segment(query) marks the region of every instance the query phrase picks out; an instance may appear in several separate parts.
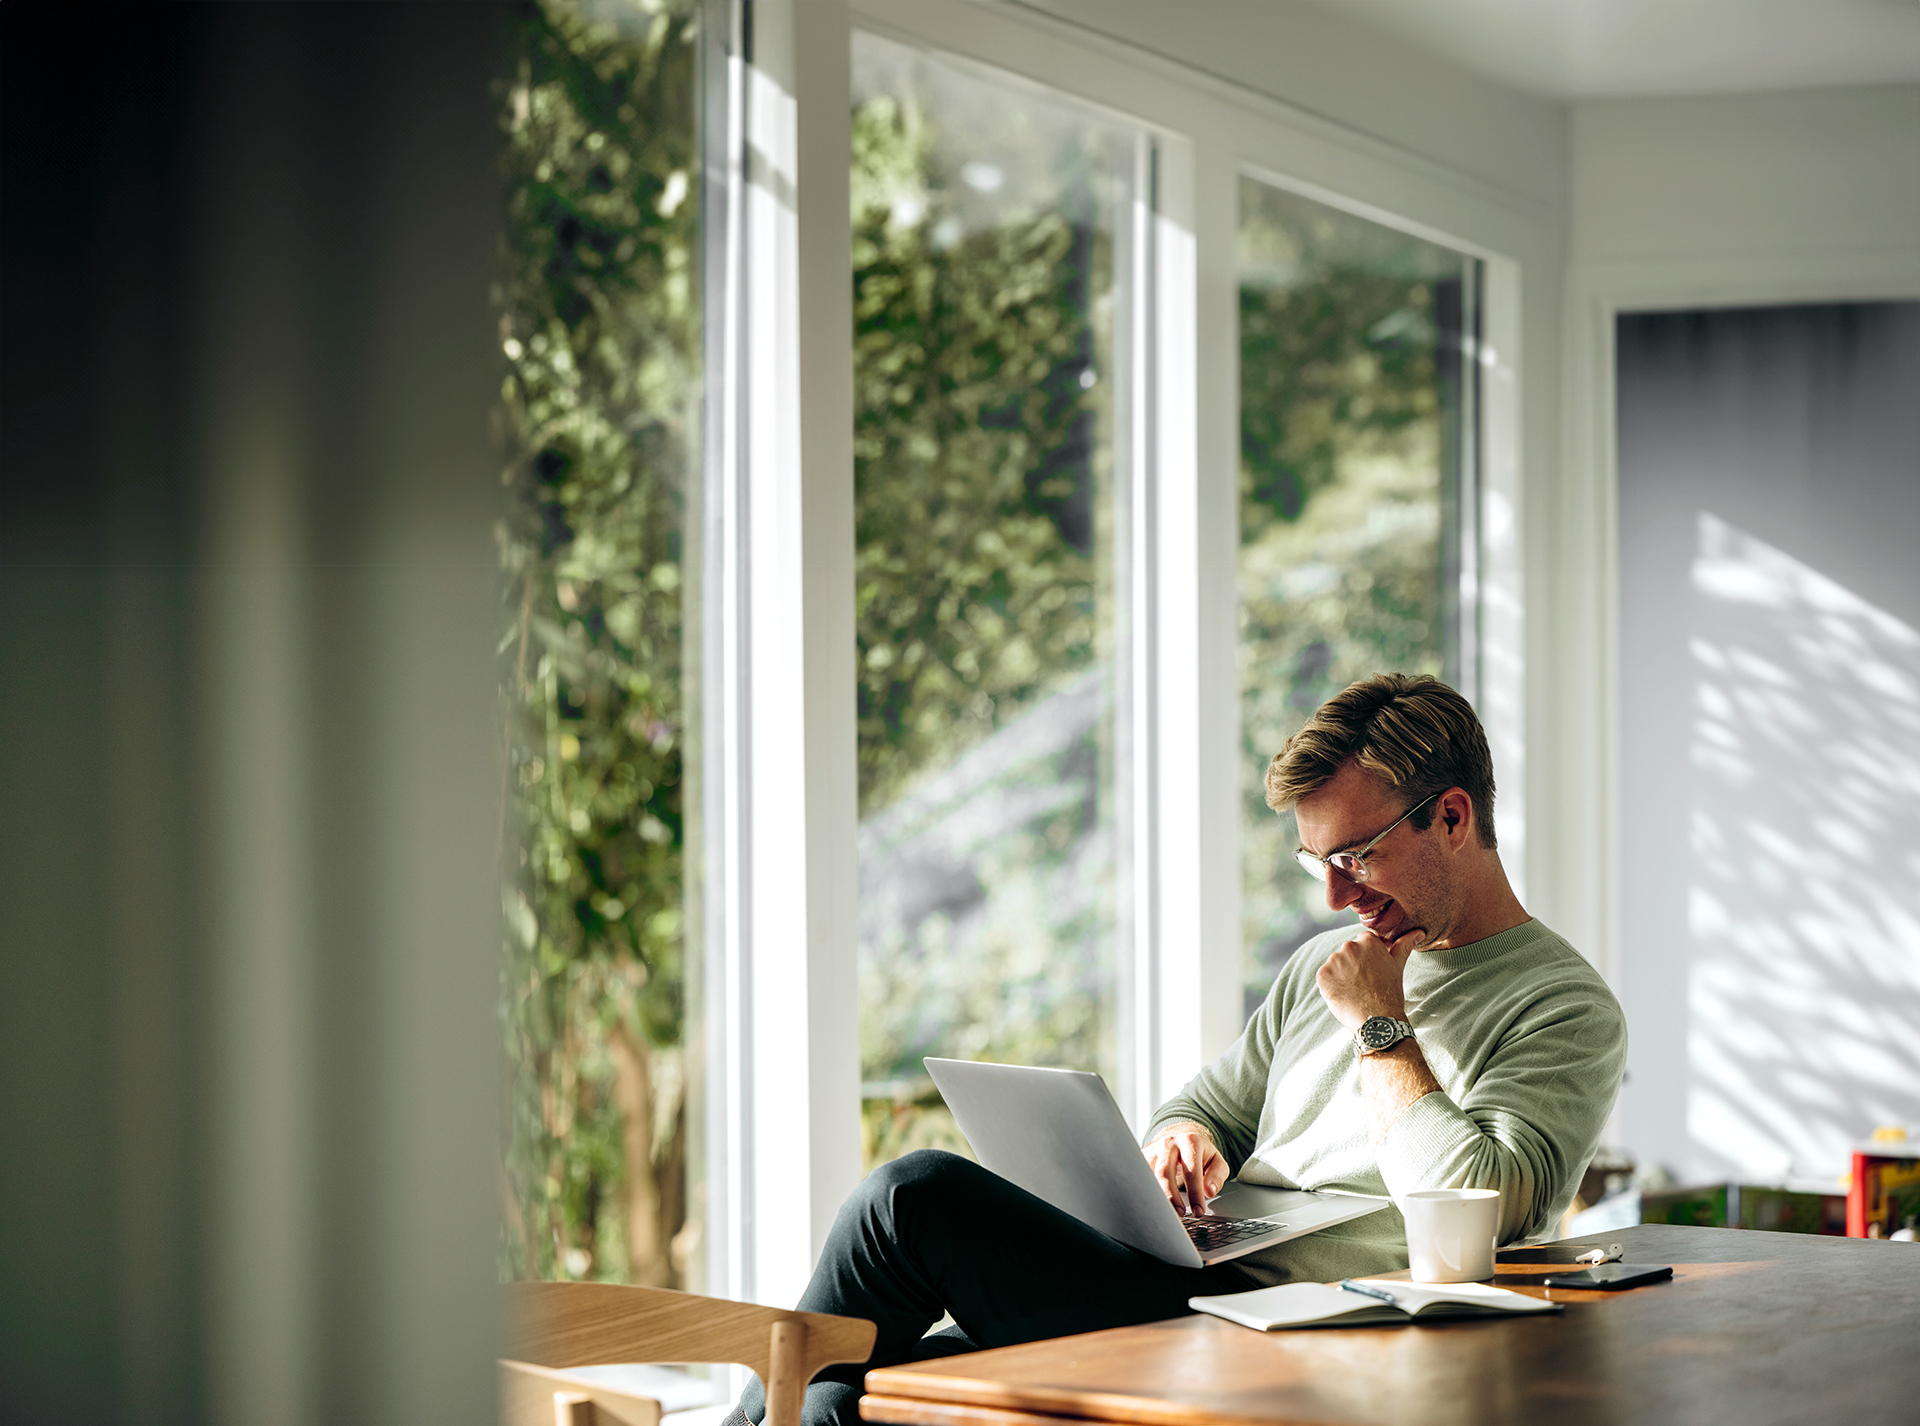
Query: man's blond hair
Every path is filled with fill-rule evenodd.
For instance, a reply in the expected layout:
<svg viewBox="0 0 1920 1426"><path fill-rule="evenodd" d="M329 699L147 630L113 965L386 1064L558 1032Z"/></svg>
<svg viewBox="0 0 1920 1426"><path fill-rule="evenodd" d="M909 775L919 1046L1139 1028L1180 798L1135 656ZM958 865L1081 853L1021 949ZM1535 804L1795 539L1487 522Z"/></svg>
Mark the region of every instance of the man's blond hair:
<svg viewBox="0 0 1920 1426"><path fill-rule="evenodd" d="M1353 684L1325 702L1272 760L1265 775L1266 802L1277 813L1324 787L1350 758L1404 794L1409 806L1458 786L1471 797L1480 843L1490 849L1496 846L1493 814L1495 787L1489 746L1480 722L1467 698L1429 675L1381 674ZM1431 824L1433 809L1428 806L1409 820L1422 832Z"/></svg>

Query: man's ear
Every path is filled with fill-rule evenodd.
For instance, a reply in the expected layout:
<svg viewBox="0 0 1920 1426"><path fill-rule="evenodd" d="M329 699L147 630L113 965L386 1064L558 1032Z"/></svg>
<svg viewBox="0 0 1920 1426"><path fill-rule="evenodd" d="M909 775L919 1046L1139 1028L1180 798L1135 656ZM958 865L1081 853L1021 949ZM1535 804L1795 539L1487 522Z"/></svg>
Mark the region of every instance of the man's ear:
<svg viewBox="0 0 1920 1426"><path fill-rule="evenodd" d="M1473 826L1473 810L1471 798L1461 788L1452 788L1442 795L1437 805L1437 817L1449 841L1457 846L1462 845L1471 837Z"/></svg>

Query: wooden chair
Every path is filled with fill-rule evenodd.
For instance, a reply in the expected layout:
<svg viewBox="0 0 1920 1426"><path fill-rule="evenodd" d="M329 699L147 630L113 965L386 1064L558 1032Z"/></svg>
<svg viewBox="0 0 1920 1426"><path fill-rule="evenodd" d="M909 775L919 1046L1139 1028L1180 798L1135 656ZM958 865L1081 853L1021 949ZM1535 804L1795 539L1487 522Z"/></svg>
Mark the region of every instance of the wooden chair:
<svg viewBox="0 0 1920 1426"><path fill-rule="evenodd" d="M564 1377L564 1368L614 1363L736 1363L754 1370L766 1389L767 1410L764 1426L799 1426L804 1388L816 1372L831 1364L863 1362L870 1356L877 1329L867 1321L821 1314L787 1311L666 1290L605 1284L520 1282L505 1285L511 1357L499 1362L502 1426L657 1426L663 1410L656 1400Z"/></svg>

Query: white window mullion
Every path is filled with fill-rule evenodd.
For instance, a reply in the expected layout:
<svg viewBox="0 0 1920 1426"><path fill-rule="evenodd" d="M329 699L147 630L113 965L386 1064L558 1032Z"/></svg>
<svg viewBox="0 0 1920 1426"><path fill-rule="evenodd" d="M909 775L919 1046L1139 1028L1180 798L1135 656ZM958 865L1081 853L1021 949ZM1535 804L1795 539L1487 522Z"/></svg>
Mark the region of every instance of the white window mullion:
<svg viewBox="0 0 1920 1426"><path fill-rule="evenodd" d="M728 102L708 109L724 204L709 200L708 221L723 226L708 242L709 339L713 403L707 475L705 680L706 950L705 1066L708 1086L709 1289L729 1297L790 1307L803 1289L838 1204L858 1178L858 1070L855 1034L852 539L847 27L844 7L810 2L800 26L792 0L758 0L714 21L729 26Z"/></svg>
<svg viewBox="0 0 1920 1426"><path fill-rule="evenodd" d="M1479 622L1477 706L1489 740L1500 793L1497 820L1502 861L1518 897L1527 899L1527 751L1525 657L1526 622L1522 551L1526 515L1520 448L1520 269L1514 261L1490 256L1484 261L1482 335L1477 354L1480 398L1476 426L1481 448L1479 466L1477 587ZM1590 954L1601 955L1605 941L1582 939Z"/></svg>
<svg viewBox="0 0 1920 1426"><path fill-rule="evenodd" d="M1239 470L1239 321L1237 261L1238 169L1233 155L1218 146L1197 142L1191 146L1194 322L1194 618L1196 731L1193 796L1196 800L1197 907L1187 929L1196 946L1198 1003L1193 1012L1198 1051L1189 1068L1206 1063L1226 1049L1243 1028L1241 890L1241 782L1243 771L1238 648ZM1177 1055L1169 1067L1170 1079L1182 1075Z"/></svg>
<svg viewBox="0 0 1920 1426"><path fill-rule="evenodd" d="M1117 727L1123 732L1115 768L1122 840L1118 1008L1120 1043L1117 1096L1134 1131L1143 1130L1153 1109L1161 1018L1158 909L1157 760L1156 609L1156 365L1154 141L1143 134L1136 145L1130 220L1125 230L1126 301L1115 345L1125 352L1128 391L1119 478L1126 484L1118 499L1117 605L1122 610L1116 664Z"/></svg>
<svg viewBox="0 0 1920 1426"><path fill-rule="evenodd" d="M747 780L745 722L750 686L746 630L745 488L746 374L744 367L744 254L746 65L739 46L743 17L738 0L712 0L703 14L703 235L706 410L700 484L700 677L690 681L701 701L700 748L696 764L700 785L700 1056L704 1111L699 1152L707 1200L704 1290L726 1298L746 1297L753 1279L751 1200L748 1190L753 1143L746 1024L752 992L743 947L748 941Z"/></svg>
<svg viewBox="0 0 1920 1426"><path fill-rule="evenodd" d="M1158 139L1152 215L1151 279L1143 294L1153 313L1150 459L1153 478L1152 611L1152 763L1144 774L1152 779L1154 904L1155 1034L1143 1068L1148 1111L1176 1091L1219 1047L1207 1044L1204 1007L1209 986L1203 954L1203 701L1207 692L1201 678L1197 272L1193 146L1186 140L1162 134Z"/></svg>
<svg viewBox="0 0 1920 1426"><path fill-rule="evenodd" d="M793 1250L808 1242L806 1190L781 1194L807 1153L805 924L808 892L804 846L804 722L787 716L804 681L804 625L801 608L799 396L797 362L797 158L790 44L780 7L752 4L752 50L747 71L743 365L746 375L742 605L748 687L741 736L744 878L739 908L745 927L736 949L750 994L741 1011L739 1056L752 1140L743 1169L750 1274L743 1295L777 1306L795 1300Z"/></svg>
<svg viewBox="0 0 1920 1426"><path fill-rule="evenodd" d="M1156 1108L1226 1043L1218 1031L1233 1018L1207 1009L1237 996L1236 986L1217 984L1232 959L1208 955L1206 896L1206 856L1220 838L1203 836L1209 804L1205 776L1219 759L1208 757L1201 730L1221 722L1215 704L1234 693L1210 687L1202 680L1198 262L1193 147L1178 136L1161 134L1142 141L1132 235L1131 415L1128 446L1127 603L1132 612L1126 655L1129 740L1124 804L1131 807L1130 935L1125 950L1120 1099L1131 1123L1140 1130Z"/></svg>
<svg viewBox="0 0 1920 1426"><path fill-rule="evenodd" d="M797 1300L843 1201L861 1177L858 993L857 755L852 240L850 207L851 135L851 21L845 0L781 0L789 7L797 114L797 364L800 419L799 576L791 601L804 642L798 694L805 731L800 750L806 784L771 855L805 855L804 983L806 1132L802 1157L780 1165L770 1190L783 1193L806 1176L804 1231L796 1213L797 1241L780 1243L779 1278L791 1291L763 1299L784 1304ZM791 722L792 708L780 707L774 716ZM787 1066L768 1064L768 1075L784 1073Z"/></svg>

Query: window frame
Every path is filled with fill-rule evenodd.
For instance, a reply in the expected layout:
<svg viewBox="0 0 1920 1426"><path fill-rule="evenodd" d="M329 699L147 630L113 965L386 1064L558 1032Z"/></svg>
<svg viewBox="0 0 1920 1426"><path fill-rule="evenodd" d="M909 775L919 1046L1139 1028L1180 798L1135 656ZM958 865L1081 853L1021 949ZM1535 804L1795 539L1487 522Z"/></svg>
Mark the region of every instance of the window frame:
<svg viewBox="0 0 1920 1426"><path fill-rule="evenodd" d="M1135 216L1151 303L1136 335L1135 421L1134 619L1133 937L1122 956L1125 1065L1117 1095L1134 1125L1241 1031L1237 630L1237 183L1243 174L1477 257L1485 263L1481 389L1480 699L1502 790L1502 853L1523 897L1529 878L1526 710L1542 698L1524 647L1545 625L1524 616L1528 588L1548 588L1528 532L1547 510L1522 473L1545 468L1552 430L1521 404L1523 325L1533 390L1553 385L1558 229L1543 204L1307 112L1032 10L968 0L708 0L709 68L707 159L709 376L703 572L703 987L701 995L708 1292L788 1306L797 1298L860 1164L856 969L857 915L848 166L851 31L856 28L1011 73L1113 114L1151 137L1154 203Z"/></svg>

